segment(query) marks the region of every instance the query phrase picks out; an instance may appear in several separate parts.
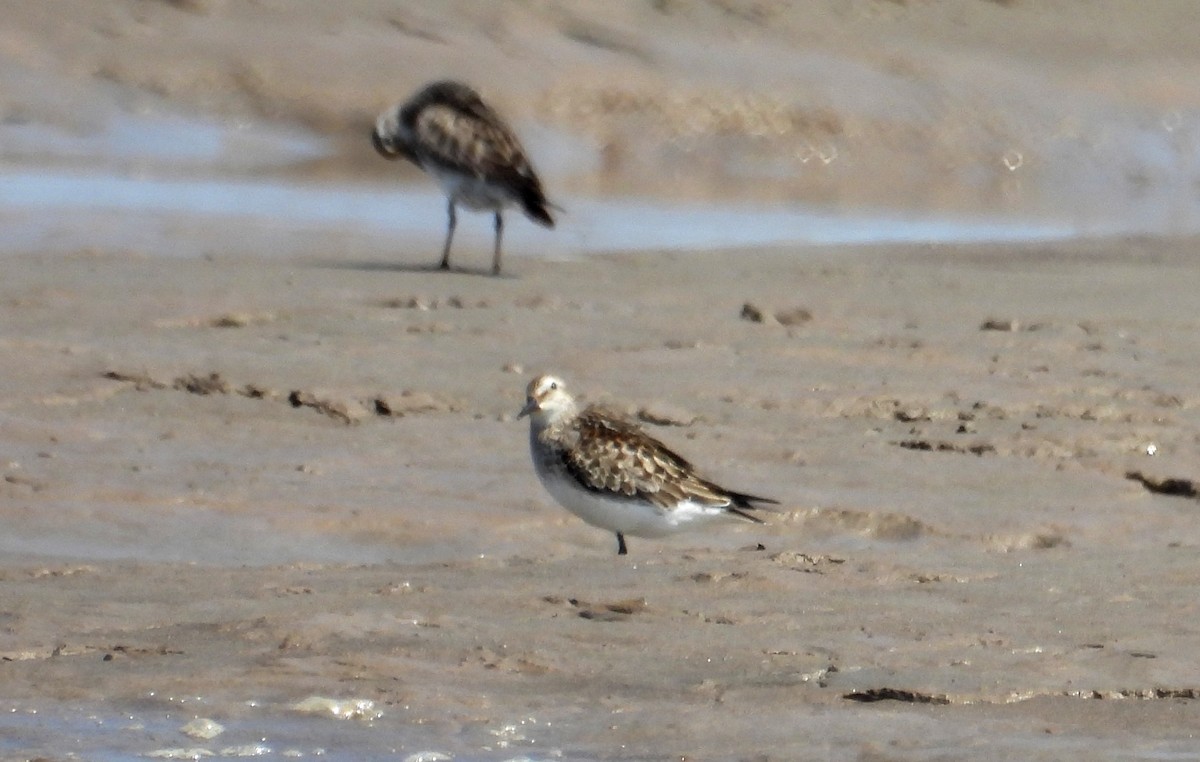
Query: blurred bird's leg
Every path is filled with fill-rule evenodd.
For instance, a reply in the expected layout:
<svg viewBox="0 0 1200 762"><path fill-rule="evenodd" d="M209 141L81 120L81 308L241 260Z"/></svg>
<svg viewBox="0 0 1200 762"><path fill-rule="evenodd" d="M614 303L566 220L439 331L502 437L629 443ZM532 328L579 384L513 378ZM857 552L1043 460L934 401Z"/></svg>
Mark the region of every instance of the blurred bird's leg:
<svg viewBox="0 0 1200 762"><path fill-rule="evenodd" d="M499 275L501 271L501 246L503 227L503 221L501 211L495 211L495 228L494 251L493 266L492 275Z"/></svg>
<svg viewBox="0 0 1200 762"><path fill-rule="evenodd" d="M444 245L440 268L444 270L449 269L449 258L452 241L456 226L456 208L453 199L448 201L448 224L446 237Z"/></svg>

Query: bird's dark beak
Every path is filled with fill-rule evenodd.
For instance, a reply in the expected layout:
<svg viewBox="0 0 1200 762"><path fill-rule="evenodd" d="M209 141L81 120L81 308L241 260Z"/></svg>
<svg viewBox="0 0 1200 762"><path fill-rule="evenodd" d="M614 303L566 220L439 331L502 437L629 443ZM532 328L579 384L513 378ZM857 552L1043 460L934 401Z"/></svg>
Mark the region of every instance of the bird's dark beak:
<svg viewBox="0 0 1200 762"><path fill-rule="evenodd" d="M537 411L539 408L537 401L533 398L529 398L526 403L520 411L517 416L518 419L525 417Z"/></svg>

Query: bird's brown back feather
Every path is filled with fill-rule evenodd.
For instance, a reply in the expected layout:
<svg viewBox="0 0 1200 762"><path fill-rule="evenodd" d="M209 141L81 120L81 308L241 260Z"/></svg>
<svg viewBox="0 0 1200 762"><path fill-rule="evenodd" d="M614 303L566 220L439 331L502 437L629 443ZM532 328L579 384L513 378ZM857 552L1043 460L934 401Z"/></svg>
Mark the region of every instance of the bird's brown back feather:
<svg viewBox="0 0 1200 762"><path fill-rule="evenodd" d="M609 411L592 406L584 410L574 421L577 438L574 447L565 448L560 452L566 469L588 488L598 492L646 500L664 509L669 509L685 499L716 506L729 506L732 513L756 521L760 521L737 508L754 508L752 502L776 502L771 500L729 491L695 473L692 464L633 423L622 419Z"/></svg>

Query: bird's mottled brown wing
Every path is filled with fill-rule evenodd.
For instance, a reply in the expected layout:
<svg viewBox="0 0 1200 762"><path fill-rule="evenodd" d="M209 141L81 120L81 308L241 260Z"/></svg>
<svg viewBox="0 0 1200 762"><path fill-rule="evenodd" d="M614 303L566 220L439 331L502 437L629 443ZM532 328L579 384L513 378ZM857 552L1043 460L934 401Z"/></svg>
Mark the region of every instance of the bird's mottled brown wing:
<svg viewBox="0 0 1200 762"><path fill-rule="evenodd" d="M690 463L633 424L619 419L607 412L593 407L582 412L576 420L578 439L574 447L564 449L562 456L566 467L579 481L593 491L647 500L664 509L668 509L686 499L717 506L730 505L733 501L733 495L696 475Z"/></svg>
<svg viewBox="0 0 1200 762"><path fill-rule="evenodd" d="M412 126L417 136L422 160L468 175L473 175L492 182L502 182L518 187L524 183L538 183L536 176L518 140L499 116L484 104L478 103L467 109L446 104L432 104L420 109Z"/></svg>

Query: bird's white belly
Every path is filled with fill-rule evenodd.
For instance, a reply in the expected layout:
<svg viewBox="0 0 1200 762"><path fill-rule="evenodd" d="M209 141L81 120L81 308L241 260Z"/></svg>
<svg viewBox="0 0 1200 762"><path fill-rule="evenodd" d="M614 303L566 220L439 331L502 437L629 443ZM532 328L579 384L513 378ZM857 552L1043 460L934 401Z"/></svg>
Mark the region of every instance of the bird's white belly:
<svg viewBox="0 0 1200 762"><path fill-rule="evenodd" d="M684 502L668 510L640 500L612 497L580 487L569 474L547 467L535 456L538 476L549 493L559 504L590 525L629 536L650 538L666 536L697 527L713 519L729 516L725 508L698 504L691 501Z"/></svg>
<svg viewBox="0 0 1200 762"><path fill-rule="evenodd" d="M432 167L431 172L440 184L445 194L456 203L474 211L499 211L515 203L516 199L508 189L500 185L490 183L478 177Z"/></svg>

